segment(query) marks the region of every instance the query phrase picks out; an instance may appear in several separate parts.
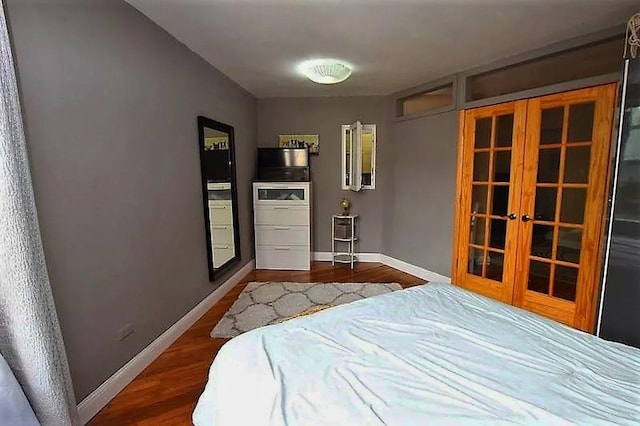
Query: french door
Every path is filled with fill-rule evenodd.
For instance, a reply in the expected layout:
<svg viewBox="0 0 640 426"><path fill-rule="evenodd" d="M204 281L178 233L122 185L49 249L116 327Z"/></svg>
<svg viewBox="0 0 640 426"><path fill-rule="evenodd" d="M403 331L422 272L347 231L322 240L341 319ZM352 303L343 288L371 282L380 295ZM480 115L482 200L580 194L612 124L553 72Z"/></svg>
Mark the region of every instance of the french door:
<svg viewBox="0 0 640 426"><path fill-rule="evenodd" d="M522 180L523 159L527 101L521 101L465 111L463 119L464 123L462 148L460 209L458 230L463 238L458 245L456 256L457 270L455 282L471 290L507 303L512 303L518 238L518 214L520 210L521 195L519 190Z"/></svg>
<svg viewBox="0 0 640 426"><path fill-rule="evenodd" d="M457 227L453 280L458 285L584 330L592 328L598 278L604 206L615 90L614 84L464 111L461 115L460 168L458 175L459 205L456 213Z"/></svg>

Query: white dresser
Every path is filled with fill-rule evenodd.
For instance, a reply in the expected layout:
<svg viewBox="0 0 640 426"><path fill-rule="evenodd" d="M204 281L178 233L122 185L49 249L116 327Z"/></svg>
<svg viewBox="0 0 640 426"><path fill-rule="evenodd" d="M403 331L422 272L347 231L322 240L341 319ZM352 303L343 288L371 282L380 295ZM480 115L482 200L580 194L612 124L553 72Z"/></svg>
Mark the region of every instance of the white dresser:
<svg viewBox="0 0 640 426"><path fill-rule="evenodd" d="M212 242L214 267L218 268L235 256L233 217L233 210L231 196L231 183L207 183L210 227L210 231Z"/></svg>
<svg viewBox="0 0 640 426"><path fill-rule="evenodd" d="M311 265L312 227L312 211L311 182L273 182L254 182L253 187L255 239L256 249L256 269L296 270L310 270Z"/></svg>

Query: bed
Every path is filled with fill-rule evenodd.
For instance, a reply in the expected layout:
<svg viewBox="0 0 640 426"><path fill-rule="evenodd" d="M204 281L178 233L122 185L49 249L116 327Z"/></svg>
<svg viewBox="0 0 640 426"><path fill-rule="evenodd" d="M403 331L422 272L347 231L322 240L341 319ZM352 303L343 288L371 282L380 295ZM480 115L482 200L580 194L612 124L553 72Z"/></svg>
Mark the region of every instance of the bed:
<svg viewBox="0 0 640 426"><path fill-rule="evenodd" d="M23 391L6 361L0 353L0 425L23 426L39 426L39 423Z"/></svg>
<svg viewBox="0 0 640 426"><path fill-rule="evenodd" d="M222 347L210 368L209 379L192 416L195 426L272 425L506 425L523 424L636 425L640 423L640 350L600 339L530 313L471 293L448 284L428 284L331 308L313 315L251 331L233 339Z"/></svg>

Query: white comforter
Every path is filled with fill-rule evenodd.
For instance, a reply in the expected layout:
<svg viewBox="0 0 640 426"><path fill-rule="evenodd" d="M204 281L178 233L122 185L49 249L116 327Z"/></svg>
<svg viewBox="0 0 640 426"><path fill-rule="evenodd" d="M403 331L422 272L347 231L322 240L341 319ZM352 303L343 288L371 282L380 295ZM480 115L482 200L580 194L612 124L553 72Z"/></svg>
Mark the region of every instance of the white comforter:
<svg viewBox="0 0 640 426"><path fill-rule="evenodd" d="M15 426L40 426L31 407L23 391L9 366L2 355L0 353L0 425Z"/></svg>
<svg viewBox="0 0 640 426"><path fill-rule="evenodd" d="M275 425L477 425L550 424L555 425L640 424L640 350L603 340L518 309L481 297L447 284L430 284L355 302L281 324L258 329L235 338L223 346L211 366L209 380L193 414L194 425L242 426Z"/></svg>

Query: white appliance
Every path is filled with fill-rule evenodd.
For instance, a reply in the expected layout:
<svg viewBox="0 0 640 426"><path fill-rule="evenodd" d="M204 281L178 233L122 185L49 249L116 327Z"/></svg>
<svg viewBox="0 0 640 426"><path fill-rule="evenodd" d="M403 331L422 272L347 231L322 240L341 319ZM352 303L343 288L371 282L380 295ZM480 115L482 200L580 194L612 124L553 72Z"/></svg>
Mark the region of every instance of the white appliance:
<svg viewBox="0 0 640 426"><path fill-rule="evenodd" d="M310 270L311 266L312 226L312 198L311 194L312 184L308 182L254 182L253 186L256 269L297 270Z"/></svg>

